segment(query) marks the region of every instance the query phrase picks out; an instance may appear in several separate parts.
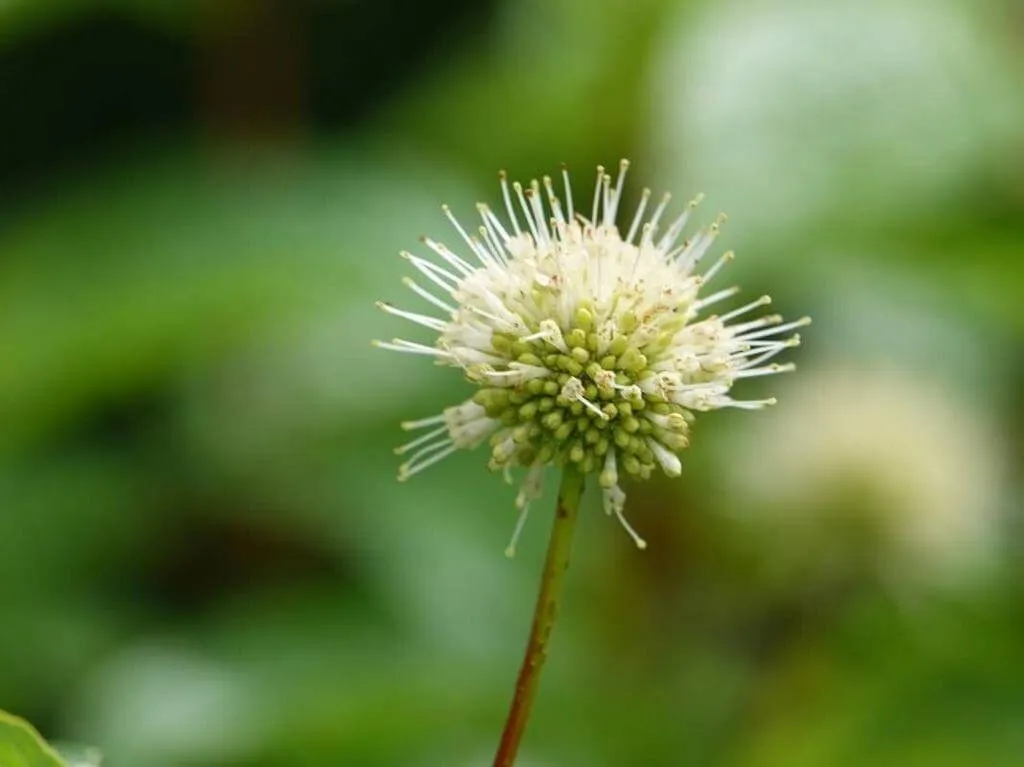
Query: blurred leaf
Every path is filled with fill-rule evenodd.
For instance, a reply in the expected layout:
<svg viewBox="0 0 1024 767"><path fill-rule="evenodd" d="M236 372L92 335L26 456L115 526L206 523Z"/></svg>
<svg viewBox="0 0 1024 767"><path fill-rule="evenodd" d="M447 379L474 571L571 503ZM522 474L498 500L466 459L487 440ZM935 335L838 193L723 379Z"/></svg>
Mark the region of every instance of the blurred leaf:
<svg viewBox="0 0 1024 767"><path fill-rule="evenodd" d="M40 27L64 23L76 17L111 9L140 16L148 20L176 24L184 24L202 4L196 0L4 0L0 5L0 25L6 33L0 38L0 44L19 39L20 35Z"/></svg>
<svg viewBox="0 0 1024 767"><path fill-rule="evenodd" d="M4 767L68 767L55 752L27 722L0 710L0 764Z"/></svg>
<svg viewBox="0 0 1024 767"><path fill-rule="evenodd" d="M0 250L6 255L0 270L0 332L6 340L0 354L0 414L5 425L0 448L58 425L96 399L121 393L266 331L268 324L327 306L371 305L388 281L397 286L402 262L394 254L428 229L443 226L439 204L456 186L448 176L393 148L384 156L371 151L315 152L308 155L245 155L209 158L188 151L104 174L72 189L0 233ZM334 345L348 345L356 326L340 325ZM371 332L361 329L356 347L369 357ZM411 380L390 376L388 383L413 388Z"/></svg>
<svg viewBox="0 0 1024 767"><path fill-rule="evenodd" d="M612 165L634 144L646 106L645 77L647 54L669 7L671 0L641 0L602 3L598 11L589 0L531 0L505 4L505 19L486 45L468 49L460 61L424 84L383 119L388 130L401 129L446 150L476 172L491 173L506 167L513 176L519 173L556 173L559 163L567 162L585 177L592 175L591 161Z"/></svg>

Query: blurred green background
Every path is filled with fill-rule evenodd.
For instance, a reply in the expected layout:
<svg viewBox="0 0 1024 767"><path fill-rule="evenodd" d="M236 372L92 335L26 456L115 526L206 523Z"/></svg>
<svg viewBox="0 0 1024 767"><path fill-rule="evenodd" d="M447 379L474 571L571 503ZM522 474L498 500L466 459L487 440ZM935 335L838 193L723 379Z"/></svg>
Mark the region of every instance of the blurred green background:
<svg viewBox="0 0 1024 767"><path fill-rule="evenodd" d="M475 200L497 201L496 170L526 179L568 163L586 197L594 165L632 157L631 201L643 186L708 196L702 219L729 211L723 244L739 253L730 275L750 298L769 291L787 316L814 315L794 376L747 383L742 395L774 392L781 403L769 412L702 415L680 480L630 488L629 517L652 546L643 554L591 504L578 531L567 599L522 759L524 767L627 765L752 767L1024 765L1024 573L1020 469L1024 448L1024 15L1015 0L451 0L2 0L0 25L0 706L30 719L50 738L100 745L111 767L456 767L489 764L521 657L547 533L550 498L540 503L513 562L501 556L515 519L514 490L486 471L484 454L460 454L403 486L394 481L400 420L427 415L467 394L459 375L368 345L409 329L373 309L375 298L408 304L399 252L424 232L455 243L439 204L469 219Z"/></svg>

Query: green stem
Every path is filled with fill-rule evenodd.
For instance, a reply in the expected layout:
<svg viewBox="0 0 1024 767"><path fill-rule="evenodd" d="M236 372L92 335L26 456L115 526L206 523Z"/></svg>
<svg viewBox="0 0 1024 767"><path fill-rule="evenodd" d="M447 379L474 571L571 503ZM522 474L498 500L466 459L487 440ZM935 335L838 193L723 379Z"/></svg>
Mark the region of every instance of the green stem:
<svg viewBox="0 0 1024 767"><path fill-rule="evenodd" d="M514 696L492 767L510 767L514 764L518 749L526 727L535 697L542 669L547 656L549 640L560 602L565 573L568 567L573 535L585 482L585 475L573 466L564 469L558 500L530 634L525 655L516 683Z"/></svg>

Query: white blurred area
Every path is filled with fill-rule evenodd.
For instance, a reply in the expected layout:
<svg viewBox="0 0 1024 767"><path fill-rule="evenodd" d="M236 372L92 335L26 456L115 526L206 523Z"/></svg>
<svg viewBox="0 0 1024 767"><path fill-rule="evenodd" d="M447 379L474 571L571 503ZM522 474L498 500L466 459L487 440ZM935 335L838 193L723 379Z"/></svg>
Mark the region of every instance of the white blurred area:
<svg viewBox="0 0 1024 767"><path fill-rule="evenodd" d="M786 550L826 562L845 557L866 561L883 580L953 588L977 583L991 573L999 549L1001 461L998 436L984 408L928 377L894 367L839 364L802 372L786 389L786 404L750 424L731 452L733 507L750 524L765 528L760 539L773 552L787 557Z"/></svg>
<svg viewBox="0 0 1024 767"><path fill-rule="evenodd" d="M786 236L792 227L814 228L833 223L858 225L899 221L902 217L947 202L988 173L1003 173L1007 152L1013 152L1024 129L1024 93L982 19L979 4L946 0L826 0L810 3L799 0L725 0L679 14L663 35L653 74L651 140L666 189L702 190L753 234Z"/></svg>

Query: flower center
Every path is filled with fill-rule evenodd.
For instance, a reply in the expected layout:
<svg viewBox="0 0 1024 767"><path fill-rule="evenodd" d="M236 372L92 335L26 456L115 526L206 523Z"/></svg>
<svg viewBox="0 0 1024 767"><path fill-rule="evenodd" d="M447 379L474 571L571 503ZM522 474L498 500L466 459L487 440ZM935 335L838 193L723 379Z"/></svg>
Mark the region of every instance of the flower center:
<svg viewBox="0 0 1024 767"><path fill-rule="evenodd" d="M494 350L508 359L510 366L535 371L537 375L512 386L484 386L472 399L484 408L488 417L498 420L504 428L492 441L492 465L496 468L512 465L554 464L559 465L575 464L586 473L601 468L609 451L615 451L618 467L632 475L646 479L658 464L649 439L670 430L682 441L687 435L689 415L684 408L657 395L645 394L639 384L656 376L643 349L621 334L603 343L597 332L580 325L558 329L556 340L541 331L527 340L495 332L491 340Z"/></svg>

